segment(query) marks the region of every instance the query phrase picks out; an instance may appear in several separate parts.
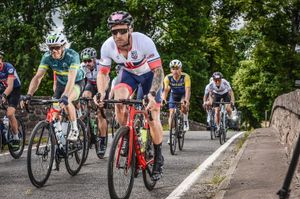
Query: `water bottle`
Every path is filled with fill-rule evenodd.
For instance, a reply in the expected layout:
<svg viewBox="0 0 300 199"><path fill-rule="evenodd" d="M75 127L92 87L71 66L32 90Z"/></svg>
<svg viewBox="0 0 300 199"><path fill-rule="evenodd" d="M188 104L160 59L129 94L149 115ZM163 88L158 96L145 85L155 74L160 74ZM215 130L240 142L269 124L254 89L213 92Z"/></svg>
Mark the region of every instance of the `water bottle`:
<svg viewBox="0 0 300 199"><path fill-rule="evenodd" d="M145 150L146 143L147 139L147 129L143 128L142 127L140 134L139 139L140 137L141 145L141 152L144 152Z"/></svg>
<svg viewBox="0 0 300 199"><path fill-rule="evenodd" d="M62 130L62 126L60 122L61 121L55 120L53 125L54 127L54 129L58 143L61 147L63 145L64 137Z"/></svg>
<svg viewBox="0 0 300 199"><path fill-rule="evenodd" d="M9 141L8 134L9 124L9 120L7 116L4 116L3 121L4 128L3 131L5 141L8 142Z"/></svg>

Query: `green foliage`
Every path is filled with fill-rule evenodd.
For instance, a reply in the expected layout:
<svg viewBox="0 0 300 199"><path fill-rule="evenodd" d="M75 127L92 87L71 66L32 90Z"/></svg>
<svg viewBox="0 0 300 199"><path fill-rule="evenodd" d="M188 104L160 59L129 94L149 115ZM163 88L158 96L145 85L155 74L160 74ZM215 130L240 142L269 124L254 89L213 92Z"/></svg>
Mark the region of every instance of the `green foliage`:
<svg viewBox="0 0 300 199"><path fill-rule="evenodd" d="M49 1L33 0L27 1L22 0L18 1L6 1L0 4L1 11L0 16L0 48L6 52L5 59L15 65L23 85L23 93L27 90L29 82L36 70L42 55L38 47L53 24L52 15L59 8L64 24L64 30L72 44L72 48L79 52L86 47L94 47L99 54L101 45L110 35L106 25L108 16L114 11L119 10L129 11L135 19L134 29L151 37L154 41L162 58L165 74L169 73L169 62L173 59L180 59L183 63L183 71L191 75L192 85L191 108L190 118L204 122L205 113L201 108L203 92L209 78L214 71L219 71L223 73L226 79L230 81L234 90L238 107L242 112L244 120L254 127L259 126L266 110L270 111L274 100L278 95L293 90L294 79L300 79L300 55L294 52L296 43L300 43L299 31L300 25L300 2L295 0L267 0L263 1L249 0L198 1L190 0L183 1L173 0L143 0L111 1L95 0ZM52 75L50 71L43 81L38 94L47 94L52 93ZM243 21L240 28L234 25L239 21Z"/></svg>

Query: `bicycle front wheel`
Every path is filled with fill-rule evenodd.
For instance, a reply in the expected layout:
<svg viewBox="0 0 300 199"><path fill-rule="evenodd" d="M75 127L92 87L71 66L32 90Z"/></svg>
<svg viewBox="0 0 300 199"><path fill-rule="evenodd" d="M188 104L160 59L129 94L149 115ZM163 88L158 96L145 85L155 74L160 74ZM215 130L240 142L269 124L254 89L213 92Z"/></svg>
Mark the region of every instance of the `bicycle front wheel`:
<svg viewBox="0 0 300 199"><path fill-rule="evenodd" d="M25 129L23 122L19 119L17 117L18 132L18 136L20 140L20 145L18 150L17 151L13 150L13 149L9 143L8 147L9 151L12 157L16 159L20 158L21 154L22 155L25 145L26 134ZM12 133L12 129L10 129L9 132L10 134ZM12 136L12 135L8 135L11 136Z"/></svg>
<svg viewBox="0 0 300 199"><path fill-rule="evenodd" d="M110 151L108 162L108 185L110 197L116 199L124 199L129 198L133 187L134 178L135 164L135 155L134 148L130 154L129 145L133 143L129 143L129 127L121 127L116 133Z"/></svg>
<svg viewBox="0 0 300 199"><path fill-rule="evenodd" d="M79 135L77 141L73 142L67 140L66 143L66 153L65 162L66 168L69 174L73 176L77 174L80 170L84 162L84 160L86 152L87 136L84 123L79 119L77 119L77 123L79 132ZM70 131L70 125L69 123L68 130L68 134Z"/></svg>
<svg viewBox="0 0 300 199"><path fill-rule="evenodd" d="M31 135L28 147L27 158L27 169L29 178L33 185L39 188L43 186L49 178L52 168L54 158L55 144L55 139L53 135L52 129L50 125L47 121L40 121L34 128Z"/></svg>
<svg viewBox="0 0 300 199"><path fill-rule="evenodd" d="M150 130L148 128L147 130L147 136L145 148L144 157L147 163L146 169L142 171L143 175L143 179L145 187L150 191L153 190L156 184L156 181L153 181L151 177L152 175L152 167L154 163L154 157L153 152L154 154L154 148L150 134Z"/></svg>
<svg viewBox="0 0 300 199"><path fill-rule="evenodd" d="M83 124L85 124L86 134L87 135L85 149L86 147L85 154L83 159L83 163L85 163L88 157L89 151L90 146L92 145L91 140L91 133L94 133L91 130L91 126L90 121L87 117L82 120L86 122Z"/></svg>
<svg viewBox="0 0 300 199"><path fill-rule="evenodd" d="M176 117L176 113L174 113L172 117L170 129L169 135L169 139L170 151L172 155L176 155L175 154L177 143L178 126Z"/></svg>

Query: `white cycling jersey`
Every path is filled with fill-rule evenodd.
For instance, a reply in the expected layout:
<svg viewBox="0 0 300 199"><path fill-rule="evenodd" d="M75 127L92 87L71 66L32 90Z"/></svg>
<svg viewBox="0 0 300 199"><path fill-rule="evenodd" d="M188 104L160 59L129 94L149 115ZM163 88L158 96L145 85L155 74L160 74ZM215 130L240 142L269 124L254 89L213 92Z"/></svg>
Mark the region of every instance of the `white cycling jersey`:
<svg viewBox="0 0 300 199"><path fill-rule="evenodd" d="M232 89L229 83L226 79L222 79L221 83L219 87L217 87L214 81L212 82L208 85L209 87L208 91L211 92L221 95L222 95L228 92L229 91L233 90Z"/></svg>
<svg viewBox="0 0 300 199"><path fill-rule="evenodd" d="M116 63L124 67L123 69L131 73L139 76L144 74L158 67L162 67L160 56L158 53L155 45L151 38L141 33L137 32L133 32L130 37L132 45L130 50L128 52L128 56L127 58L123 56L117 47L116 43L114 42L113 37L108 38L103 44L101 50L100 71L104 73L109 73L112 62L112 59Z"/></svg>
<svg viewBox="0 0 300 199"><path fill-rule="evenodd" d="M92 84L96 84L97 75L99 71L100 65L100 64L99 60L96 60L96 65L93 71L92 71L87 67L86 66L84 63L81 63L81 67L85 74L85 78L86 77L88 82Z"/></svg>

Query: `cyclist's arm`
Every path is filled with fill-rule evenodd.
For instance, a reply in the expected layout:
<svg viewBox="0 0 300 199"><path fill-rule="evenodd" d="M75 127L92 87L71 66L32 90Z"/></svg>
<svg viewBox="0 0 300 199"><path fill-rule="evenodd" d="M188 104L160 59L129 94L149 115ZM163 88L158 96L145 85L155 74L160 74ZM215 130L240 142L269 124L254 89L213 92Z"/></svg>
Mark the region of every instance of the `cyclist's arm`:
<svg viewBox="0 0 300 199"><path fill-rule="evenodd" d="M166 100L170 90L169 81L168 77L167 75L164 79L164 88L163 97L162 95L163 100Z"/></svg>
<svg viewBox="0 0 300 199"><path fill-rule="evenodd" d="M7 85L8 85L4 92L3 93L7 96L9 96L13 89L14 82L15 78L14 76L8 76L7 81Z"/></svg>
<svg viewBox="0 0 300 199"><path fill-rule="evenodd" d="M33 78L32 79L30 83L29 88L27 94L33 95L35 93L39 86L41 81L44 76L46 72L46 70L41 68L39 68L37 72Z"/></svg>
<svg viewBox="0 0 300 199"><path fill-rule="evenodd" d="M55 92L57 85L57 78L55 70L53 73L53 92Z"/></svg>
<svg viewBox="0 0 300 199"><path fill-rule="evenodd" d="M62 93L62 97L64 95L68 97L69 97L69 96L71 93L75 85L75 81L77 73L77 70L75 69L70 69L68 73L68 79L63 95Z"/></svg>
<svg viewBox="0 0 300 199"><path fill-rule="evenodd" d="M157 93L162 86L163 82L164 74L162 67L160 67L162 66L158 67L152 70L152 71L154 74L152 84L150 91L155 91Z"/></svg>
<svg viewBox="0 0 300 199"><path fill-rule="evenodd" d="M191 91L191 83L190 76L186 74L185 77L185 101L188 102L190 101Z"/></svg>
<svg viewBox="0 0 300 199"><path fill-rule="evenodd" d="M234 105L235 102L235 98L234 95L233 90L230 90L229 93L231 101Z"/></svg>

